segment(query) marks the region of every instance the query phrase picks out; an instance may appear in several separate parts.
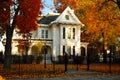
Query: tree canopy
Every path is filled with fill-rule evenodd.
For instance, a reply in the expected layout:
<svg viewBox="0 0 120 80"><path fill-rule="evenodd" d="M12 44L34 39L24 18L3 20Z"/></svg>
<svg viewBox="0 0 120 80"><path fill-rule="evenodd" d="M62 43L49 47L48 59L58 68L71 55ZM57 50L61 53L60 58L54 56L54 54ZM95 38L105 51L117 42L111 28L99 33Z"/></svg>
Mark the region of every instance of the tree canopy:
<svg viewBox="0 0 120 80"><path fill-rule="evenodd" d="M58 0L61 4L61 6L59 7L57 7L58 12L60 12L64 9L62 8L65 7L69 6L75 10L75 13L78 17L85 25L86 26L85 30L84 34L85 32L88 41L90 42L94 42L99 41L104 37L104 41L108 46L112 44L117 44L120 31L120 24L119 26L120 20L120 6L119 8L120 4L119 5L120 1L120 0L68 0L64 1L62 0Z"/></svg>
<svg viewBox="0 0 120 80"><path fill-rule="evenodd" d="M40 11L43 7L42 2L41 4L41 0L0 0L0 28L1 26L6 34L6 40L5 53L4 53L5 55L4 68L10 68L11 54L11 45L13 33L14 29L17 29L17 32L20 33L28 33L33 30L37 29L38 25L37 23L37 19L41 13L41 11Z"/></svg>

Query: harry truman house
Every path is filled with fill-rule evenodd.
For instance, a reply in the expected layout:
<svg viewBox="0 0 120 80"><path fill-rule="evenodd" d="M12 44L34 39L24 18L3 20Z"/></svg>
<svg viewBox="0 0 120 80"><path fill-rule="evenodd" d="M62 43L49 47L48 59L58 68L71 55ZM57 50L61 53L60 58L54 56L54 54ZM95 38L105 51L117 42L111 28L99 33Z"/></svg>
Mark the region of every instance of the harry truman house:
<svg viewBox="0 0 120 80"><path fill-rule="evenodd" d="M36 43L41 43L44 47L48 48L46 49L47 55L46 53L47 58L45 59L50 59L51 54L55 58L56 62L58 60L58 56L63 56L65 52L69 55L81 55L81 27L85 25L79 21L79 20L74 13L74 9L73 11L70 7L67 7L61 14L57 13L52 13L45 16L42 16L38 21L38 22L40 25L40 26L37 30L30 32L32 33L31 40L31 45L29 47L29 55L38 55L39 57L39 52L38 52L34 50L32 50L32 48L35 44ZM12 50L12 54L20 53L18 51L18 47L15 47L19 44L18 43L19 36L14 33L13 37Z"/></svg>

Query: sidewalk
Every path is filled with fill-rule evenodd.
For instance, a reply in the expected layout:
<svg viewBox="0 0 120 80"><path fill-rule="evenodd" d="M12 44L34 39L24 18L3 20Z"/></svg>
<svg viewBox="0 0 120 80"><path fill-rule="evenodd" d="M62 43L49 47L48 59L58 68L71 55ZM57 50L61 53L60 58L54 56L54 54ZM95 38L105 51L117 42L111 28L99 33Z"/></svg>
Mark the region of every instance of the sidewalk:
<svg viewBox="0 0 120 80"><path fill-rule="evenodd" d="M96 72L84 71L80 70L78 71L72 70L68 70L65 74L67 75L63 77L46 78L38 78L24 79L8 79L11 80L120 80L120 75L106 75Z"/></svg>

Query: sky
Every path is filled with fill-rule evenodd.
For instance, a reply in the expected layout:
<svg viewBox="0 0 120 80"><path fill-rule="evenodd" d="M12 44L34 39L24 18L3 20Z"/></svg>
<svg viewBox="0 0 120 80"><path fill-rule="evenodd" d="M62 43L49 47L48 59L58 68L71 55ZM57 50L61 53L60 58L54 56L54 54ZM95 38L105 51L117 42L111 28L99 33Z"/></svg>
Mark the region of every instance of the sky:
<svg viewBox="0 0 120 80"><path fill-rule="evenodd" d="M54 11L50 9L53 7L54 7L53 1L55 0L42 0L42 1L44 4L44 9L42 10L42 14L45 15L49 13L49 12L53 12Z"/></svg>

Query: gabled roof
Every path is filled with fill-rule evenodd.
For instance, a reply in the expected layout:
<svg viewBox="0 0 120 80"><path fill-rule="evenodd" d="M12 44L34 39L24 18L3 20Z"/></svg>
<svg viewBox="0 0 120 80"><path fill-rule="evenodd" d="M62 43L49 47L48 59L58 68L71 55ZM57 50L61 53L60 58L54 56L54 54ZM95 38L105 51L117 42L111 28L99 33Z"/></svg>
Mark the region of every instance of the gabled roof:
<svg viewBox="0 0 120 80"><path fill-rule="evenodd" d="M74 11L68 6L60 15L56 14L58 15L54 15L48 14L47 16L43 16L38 22L39 24L50 25L54 23L61 23L65 24L63 23L68 24L75 24L84 26L85 25L81 22L80 21L74 13ZM66 20L65 17L67 15L69 15L70 19L71 20Z"/></svg>
<svg viewBox="0 0 120 80"><path fill-rule="evenodd" d="M79 20L75 14L73 9L72 9L68 6L62 13L56 20L57 21L53 21L57 23L57 22L60 23L67 23L70 24L68 23L73 24L78 24L84 26L84 24ZM65 18L65 15L70 15L68 16L72 19L71 20L67 20L63 19Z"/></svg>
<svg viewBox="0 0 120 80"><path fill-rule="evenodd" d="M43 16L38 22L38 23L43 24L49 25L49 24L57 19L59 15L52 15L48 14L47 16Z"/></svg>

